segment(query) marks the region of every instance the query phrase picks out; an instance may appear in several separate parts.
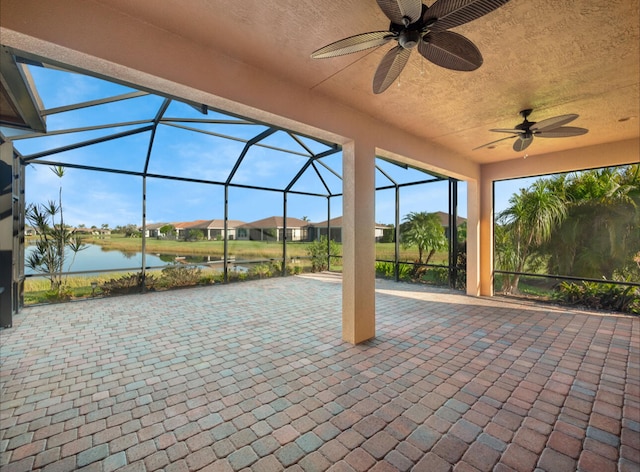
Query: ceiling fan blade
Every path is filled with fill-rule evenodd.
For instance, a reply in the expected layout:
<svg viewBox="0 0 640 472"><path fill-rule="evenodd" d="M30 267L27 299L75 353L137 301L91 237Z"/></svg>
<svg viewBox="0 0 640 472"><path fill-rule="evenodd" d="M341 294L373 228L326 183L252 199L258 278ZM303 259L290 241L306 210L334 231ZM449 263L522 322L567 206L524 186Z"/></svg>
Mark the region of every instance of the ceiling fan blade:
<svg viewBox="0 0 640 472"><path fill-rule="evenodd" d="M491 129L488 131L495 132L507 133L520 134L525 134L526 131L525 130L515 129Z"/></svg>
<svg viewBox="0 0 640 472"><path fill-rule="evenodd" d="M434 32L447 30L479 18L506 4L510 0L437 0L432 6L427 9L423 18L425 24L434 23L428 28Z"/></svg>
<svg viewBox="0 0 640 472"><path fill-rule="evenodd" d="M513 147L514 151L519 152L524 150L531 144L533 140L533 136L528 136L530 137L519 137L514 143Z"/></svg>
<svg viewBox="0 0 640 472"><path fill-rule="evenodd" d="M413 23L419 19L422 13L422 4L421 0L376 0L380 8L390 20L391 22L402 26L404 23L403 19L406 17L410 20L410 24Z"/></svg>
<svg viewBox="0 0 640 472"><path fill-rule="evenodd" d="M535 136L546 138L555 138L577 136L586 134L588 131L587 129L578 127L570 127L558 127L547 131L543 130L539 130L534 132Z"/></svg>
<svg viewBox="0 0 640 472"><path fill-rule="evenodd" d="M576 114L567 114L563 115L554 117L540 121L531 126L531 131L545 131L554 129L569 123L580 116Z"/></svg>
<svg viewBox="0 0 640 472"><path fill-rule="evenodd" d="M460 71L471 71L476 69L482 65L483 61L482 55L476 46L469 40L460 34L448 31L436 33L427 33L418 44L418 51L423 57L437 65L448 69Z"/></svg>
<svg viewBox="0 0 640 472"><path fill-rule="evenodd" d="M385 91L398 77L404 68L412 51L409 49L405 49L401 46L397 46L390 50L383 58L376 71L373 82L373 91L375 94L379 94Z"/></svg>
<svg viewBox="0 0 640 472"><path fill-rule="evenodd" d="M492 145L505 140L510 139L516 138L515 134L514 136L510 136L499 139L482 145L472 149L473 150L475 150L491 146Z"/></svg>
<svg viewBox="0 0 640 472"><path fill-rule="evenodd" d="M354 53L367 49L377 47L385 44L393 38L393 34L387 31L372 32L364 33L345 38L325 46L312 53L311 57L315 59L329 58Z"/></svg>

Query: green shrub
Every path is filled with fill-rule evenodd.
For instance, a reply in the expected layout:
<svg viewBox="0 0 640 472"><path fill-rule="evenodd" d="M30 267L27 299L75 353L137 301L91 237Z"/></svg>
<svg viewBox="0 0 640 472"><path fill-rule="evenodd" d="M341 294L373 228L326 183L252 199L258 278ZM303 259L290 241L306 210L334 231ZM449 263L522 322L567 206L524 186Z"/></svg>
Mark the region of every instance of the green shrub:
<svg viewBox="0 0 640 472"><path fill-rule="evenodd" d="M382 277L391 279L395 278L395 263L391 262L376 262L376 275ZM404 281L411 281L413 278L414 270L414 266L410 264L400 263L398 265L398 274L399 280Z"/></svg>
<svg viewBox="0 0 640 472"><path fill-rule="evenodd" d="M253 267L249 270L249 276L257 278L267 278L272 276L272 267L268 264L260 264Z"/></svg>
<svg viewBox="0 0 640 472"><path fill-rule="evenodd" d="M249 278L249 274L246 272L232 271L228 271L227 274L228 282L241 281L247 280Z"/></svg>
<svg viewBox="0 0 640 472"><path fill-rule="evenodd" d="M147 274L146 276L141 272L134 274L128 274L118 278L113 278L100 284L100 288L104 296L127 294L134 293L142 292L143 282L147 290L153 290L156 280L152 275Z"/></svg>
<svg viewBox="0 0 640 472"><path fill-rule="evenodd" d="M322 236L317 240L309 244L306 249L307 255L311 257L312 272L318 272L328 270L329 266L329 254L332 256L339 256L341 246L333 240L328 242L326 237Z"/></svg>
<svg viewBox="0 0 640 472"><path fill-rule="evenodd" d="M165 288L190 286L197 285L202 276L202 270L198 267L178 265L171 265L162 269L161 277L158 283L159 286Z"/></svg>
<svg viewBox="0 0 640 472"><path fill-rule="evenodd" d="M69 287L65 285L61 285L58 289L47 290L44 295L45 298L48 303L56 303L68 301L72 298L72 291Z"/></svg>
<svg viewBox="0 0 640 472"><path fill-rule="evenodd" d="M212 285L216 283L216 277L215 275L210 273L211 274L207 274L203 275L198 279L197 284L200 285Z"/></svg>
<svg viewBox="0 0 640 472"><path fill-rule="evenodd" d="M449 271L447 267L435 267L415 266L418 270L414 270L414 277L422 282L437 285L447 285L449 281Z"/></svg>
<svg viewBox="0 0 640 472"><path fill-rule="evenodd" d="M640 314L640 290L636 287L605 283L587 282L585 281L580 283L562 282L557 288L553 298L557 301L574 305L580 305L591 308L617 311L636 314Z"/></svg>
<svg viewBox="0 0 640 472"><path fill-rule="evenodd" d="M390 262L376 262L375 267L376 275L386 278L391 278L395 277L395 264Z"/></svg>

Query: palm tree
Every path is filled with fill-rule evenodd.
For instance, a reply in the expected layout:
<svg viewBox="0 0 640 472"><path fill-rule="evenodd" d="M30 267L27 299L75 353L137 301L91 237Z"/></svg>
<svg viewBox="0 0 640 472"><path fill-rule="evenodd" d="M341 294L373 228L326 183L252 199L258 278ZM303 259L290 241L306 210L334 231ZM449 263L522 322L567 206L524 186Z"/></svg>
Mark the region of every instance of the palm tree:
<svg viewBox="0 0 640 472"><path fill-rule="evenodd" d="M573 275L591 278L612 277L615 271L623 271L627 268L633 268L632 257L640 248L640 165L592 170L573 174L564 179L562 183L567 196L568 204L567 218L555 231L553 237L542 250L549 256L547 269L549 273L564 275Z"/></svg>
<svg viewBox="0 0 640 472"><path fill-rule="evenodd" d="M430 250L425 262L427 264L437 250L445 248L447 244L447 239L445 235L444 229L437 214L424 212L412 212L405 216L403 224L401 226L401 236L403 247L417 246L419 255L417 263L422 264L424 251L428 249Z"/></svg>
<svg viewBox="0 0 640 472"><path fill-rule="evenodd" d="M523 272L530 257L535 249L550 239L553 231L565 218L567 210L566 200L563 195L555 191L554 186L544 179L536 180L528 189L521 189L520 193L512 196L509 201L510 206L498 215L497 222L503 226L511 241L510 250L513 252L509 258L513 265L513 272ZM515 274L510 283L504 290L508 293L517 292L520 275Z"/></svg>
<svg viewBox="0 0 640 472"><path fill-rule="evenodd" d="M58 201L51 200L46 204L28 204L25 213L25 217L36 230L38 237L34 249L26 260L25 265L35 271L45 273L50 282L50 290L60 297L64 296L64 285L67 279L63 277L67 259L67 249L71 250L72 256L71 262L66 266L67 271L73 263L77 252L87 248L78 236L74 236L70 230L64 225L62 198L62 184L59 189ZM61 180L65 173L65 169L59 166L50 168Z"/></svg>

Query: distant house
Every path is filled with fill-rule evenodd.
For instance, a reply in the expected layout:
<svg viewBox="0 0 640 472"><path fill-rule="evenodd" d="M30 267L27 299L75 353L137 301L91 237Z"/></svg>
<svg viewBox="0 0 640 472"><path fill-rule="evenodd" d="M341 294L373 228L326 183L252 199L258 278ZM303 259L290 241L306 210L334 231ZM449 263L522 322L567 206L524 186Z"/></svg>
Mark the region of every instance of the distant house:
<svg viewBox="0 0 640 472"><path fill-rule="evenodd" d="M236 237L240 240L269 241L280 241L284 240L285 222L284 218L280 216L273 216L259 220L239 226L236 230ZM286 220L286 241L303 241L307 240L307 230L308 222L297 218L288 217Z"/></svg>
<svg viewBox="0 0 640 472"><path fill-rule="evenodd" d="M175 235L176 239L188 239L189 235L189 231L192 229L200 229L199 226L205 224L207 220L195 220L197 221L186 222L182 222L172 223L175 230Z"/></svg>
<svg viewBox="0 0 640 472"><path fill-rule="evenodd" d="M150 224L146 225L145 237L152 237L159 238L164 236L164 235L160 230L160 229L168 224L169 223L152 223L154 224Z"/></svg>
<svg viewBox="0 0 640 472"><path fill-rule="evenodd" d="M308 228L309 240L313 241L327 236L328 225L330 229L330 239L338 242L342 242L342 235L343 217L341 216L327 221L327 220L317 223L310 224ZM384 230L389 228L387 225L375 224L374 229L374 235L376 242L380 241L384 235Z"/></svg>
<svg viewBox="0 0 640 472"><path fill-rule="evenodd" d="M76 227L71 230L71 233L80 235L81 234L90 235L94 234L93 232L94 230L90 228L82 227Z"/></svg>
<svg viewBox="0 0 640 472"><path fill-rule="evenodd" d="M76 227L71 230L71 233L79 235L89 235L102 237L107 236L112 234L110 229L92 227L94 228Z"/></svg>
<svg viewBox="0 0 640 472"><path fill-rule="evenodd" d="M441 211L435 212L438 217L439 217L441 223L445 230L445 234L447 238L448 238L450 234L449 225L449 214ZM463 217L457 216L457 226L459 226L467 221L467 219Z"/></svg>
<svg viewBox="0 0 640 472"><path fill-rule="evenodd" d="M189 231L197 230L201 230L205 240L216 240L221 239L224 232L224 219L214 219L212 220L198 220L187 222L163 223L156 223L147 225L146 230L146 236L161 238L167 236L160 231L164 226L171 225L174 229L176 239L189 239ZM239 220L228 220L227 231L227 237L231 240L236 239L236 228L246 223Z"/></svg>
<svg viewBox="0 0 640 472"><path fill-rule="evenodd" d="M184 228L185 231L196 229L202 230L206 240L222 240L224 231L224 219L215 219L211 220L200 220L192 222L190 226ZM238 227L245 225L245 222L238 220L227 220L227 231L226 235L229 240L233 240L237 238L236 233Z"/></svg>

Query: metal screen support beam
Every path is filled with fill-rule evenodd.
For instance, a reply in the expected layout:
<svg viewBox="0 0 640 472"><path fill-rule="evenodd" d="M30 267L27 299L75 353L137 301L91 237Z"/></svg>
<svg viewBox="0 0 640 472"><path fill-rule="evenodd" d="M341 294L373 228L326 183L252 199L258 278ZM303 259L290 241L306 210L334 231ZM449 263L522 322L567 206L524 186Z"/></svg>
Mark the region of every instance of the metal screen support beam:
<svg viewBox="0 0 640 472"><path fill-rule="evenodd" d="M287 247L286 248L287 238L287 194L286 190L283 194L283 239L282 243L283 245L282 258L282 262L281 275L284 276L286 275Z"/></svg>
<svg viewBox="0 0 640 472"><path fill-rule="evenodd" d="M376 169L383 175L393 184L395 200L395 212L394 219L395 223L394 238L394 278L396 282L400 282L399 257L399 241L400 209L399 203L400 201L400 185L387 173L383 169L376 165ZM376 191L381 189L376 188Z"/></svg>
<svg viewBox="0 0 640 472"><path fill-rule="evenodd" d="M142 182L142 242L141 246L142 252L141 262L142 286L142 292L146 293L146 243L147 235L146 212L147 179L147 175L156 133L160 121L162 117L171 103L171 99L165 99L159 109L154 118L146 154Z"/></svg>
<svg viewBox="0 0 640 472"><path fill-rule="evenodd" d="M142 177L142 233L141 248L142 252L141 257L142 293L146 293L146 234L147 230L146 223L146 208L147 180L146 175Z"/></svg>
<svg viewBox="0 0 640 472"><path fill-rule="evenodd" d="M458 202L458 181L453 178L449 178L449 233L448 237L449 241L449 284L451 288L456 288L457 282L457 261L458 249L457 224L458 216L457 212Z"/></svg>
<svg viewBox="0 0 640 472"><path fill-rule="evenodd" d="M331 244L331 236L330 234L331 228L330 220L331 216L330 203L330 197L327 197L327 270L331 271L330 270L331 266L331 250L330 252ZM341 240L342 243L342 237Z"/></svg>
<svg viewBox="0 0 640 472"><path fill-rule="evenodd" d="M227 265L228 257L228 214L229 192L229 187L226 183L224 186L224 218L223 229L224 233L223 238L223 245L224 249L223 260L223 279L224 283L228 283L228 269ZM236 236L237 239L237 233Z"/></svg>
<svg viewBox="0 0 640 472"><path fill-rule="evenodd" d="M394 262L394 271L395 281L398 282L400 281L400 272L399 268L400 250L399 244L400 236L400 187L396 184L395 191L395 209L394 250L395 257Z"/></svg>

